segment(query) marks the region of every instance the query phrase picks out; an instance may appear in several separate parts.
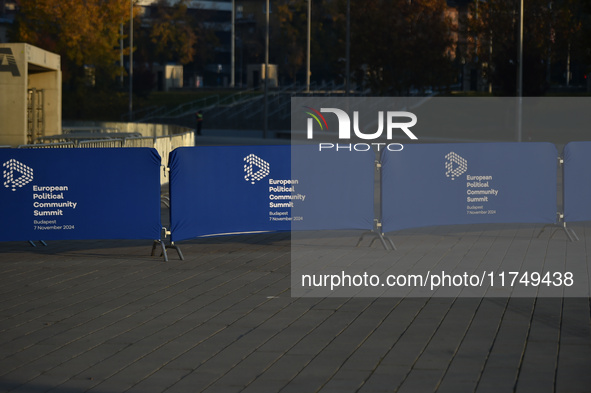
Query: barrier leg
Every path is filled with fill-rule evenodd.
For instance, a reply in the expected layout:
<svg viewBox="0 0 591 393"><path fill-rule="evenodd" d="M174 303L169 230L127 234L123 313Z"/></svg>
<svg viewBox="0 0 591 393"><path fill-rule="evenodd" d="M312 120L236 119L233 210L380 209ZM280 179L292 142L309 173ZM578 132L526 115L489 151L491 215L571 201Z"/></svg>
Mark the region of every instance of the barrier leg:
<svg viewBox="0 0 591 393"><path fill-rule="evenodd" d="M33 242L35 241L30 240L28 241L29 243L32 247L36 247L35 243ZM39 241L43 246L47 246L47 245L43 240L39 240Z"/></svg>
<svg viewBox="0 0 591 393"><path fill-rule="evenodd" d="M166 250L166 247L163 241L161 240L155 240L153 244L151 255L152 256L156 255L155 254L155 250L158 244L160 244L161 248L161 255L159 256L163 256L165 262L168 262L168 258Z"/></svg>
<svg viewBox="0 0 591 393"><path fill-rule="evenodd" d="M175 242L171 242L170 246L174 248L177 252L179 256L180 260L183 260L184 262L184 257L181 251L179 246L175 244L173 243Z"/></svg>
<svg viewBox="0 0 591 393"><path fill-rule="evenodd" d="M393 250L397 250L397 249L392 239L388 237L385 237L385 239L387 239L391 246Z"/></svg>
<svg viewBox="0 0 591 393"><path fill-rule="evenodd" d="M564 230L571 241L573 241L573 237L576 241L579 241L580 240L576 233L572 228L568 228L566 224L566 222L564 222L563 225Z"/></svg>
<svg viewBox="0 0 591 393"><path fill-rule="evenodd" d="M152 249L151 256L154 256L155 250L159 243L161 247L161 254L164 258L165 262L168 262L168 257L165 243L164 239L169 235L170 235L170 231L167 230L167 228L163 227L162 232L163 239L155 240ZM172 241L171 241L169 246L175 249L179 256L180 260L184 260L184 257L181 251L179 246Z"/></svg>
<svg viewBox="0 0 591 393"><path fill-rule="evenodd" d="M553 227L552 232L550 236L550 238L552 238L558 229L563 229L563 230L570 242L578 241L580 240L576 233L573 229L567 227L566 223L564 221L561 226L561 224L550 224L544 225L537 236L539 239L543 232L544 233L547 227Z"/></svg>
<svg viewBox="0 0 591 393"><path fill-rule="evenodd" d="M392 250L396 250L395 244L393 242L390 238L384 236L382 233L374 231L367 231L362 234L359 239L356 245L356 247L360 247L359 246L363 240L366 235L369 235L374 237L370 243L370 247L372 246L375 241L379 239L381 242L385 250L390 250L389 246L388 248L388 244L389 243L391 247ZM388 241L388 243L386 242L386 238Z"/></svg>

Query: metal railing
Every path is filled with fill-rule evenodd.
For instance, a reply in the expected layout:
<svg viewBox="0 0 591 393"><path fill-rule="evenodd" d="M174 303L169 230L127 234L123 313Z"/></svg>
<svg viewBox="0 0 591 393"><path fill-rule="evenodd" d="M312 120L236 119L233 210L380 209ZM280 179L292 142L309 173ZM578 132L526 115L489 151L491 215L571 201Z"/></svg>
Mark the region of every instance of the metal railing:
<svg viewBox="0 0 591 393"><path fill-rule="evenodd" d="M244 106L249 104L252 102L256 102L260 101L264 96L260 94L249 93L251 94L246 94L239 100L227 101L218 105L217 110L215 116L219 118L227 117L228 115L232 115L238 105Z"/></svg>
<svg viewBox="0 0 591 393"><path fill-rule="evenodd" d="M82 126L78 127L62 127L62 134L79 134L81 133L86 134L91 133L89 134L102 133L118 133L121 131L115 127L104 127Z"/></svg>
<svg viewBox="0 0 591 393"><path fill-rule="evenodd" d="M213 108L219 108L230 109L236 105L255 99L260 96L254 88L240 91L234 94L226 95L222 96L218 95L214 95L205 97L182 104L172 109L168 109L164 106L157 107L153 107L145 112L143 116L135 115L134 118L137 121L145 122L149 120L163 118L178 118L192 114L199 110L209 110Z"/></svg>
<svg viewBox="0 0 591 393"><path fill-rule="evenodd" d="M126 138L124 141L124 147L154 147L155 143L155 138L151 137L135 137L131 138Z"/></svg>
<svg viewBox="0 0 591 393"><path fill-rule="evenodd" d="M58 142L56 143L48 143L40 144L42 143L36 144L29 144L19 145L18 148L36 148L34 149L43 148L74 148L76 147L74 143L72 142Z"/></svg>
<svg viewBox="0 0 591 393"><path fill-rule="evenodd" d="M121 119L123 121L137 121L137 119L150 118L157 116L161 113L165 111L167 107L163 106L154 105L152 106L136 110L131 113L131 117L129 113L122 114Z"/></svg>
<svg viewBox="0 0 591 393"><path fill-rule="evenodd" d="M146 122L153 119L164 118L175 118L180 117L200 109L215 106L221 101L218 95L212 95L180 105L167 111L165 106L158 110L156 110L138 120L142 122Z"/></svg>
<svg viewBox="0 0 591 393"><path fill-rule="evenodd" d="M171 146L171 151L177 148L177 147L192 146L194 145L194 133L192 132L186 132L186 133L174 135L170 138Z"/></svg>
<svg viewBox="0 0 591 393"><path fill-rule="evenodd" d="M94 134L94 139L85 139L80 135L64 134L46 138L39 138L38 143L21 145L17 148L37 149L58 148L123 148L144 147L153 148L157 150L161 158L161 166L165 169L168 165L168 159L169 153L177 147L188 146L194 146L194 131L184 127L185 132L172 134L173 130L168 129L171 134L162 136L148 137L135 136L135 133L127 133L134 136L114 138L108 135L117 135L123 133L116 133ZM164 169L160 175L161 184L165 184L169 181L167 173Z"/></svg>
<svg viewBox="0 0 591 393"><path fill-rule="evenodd" d="M125 139L109 139L107 140L82 140L77 142L77 147L82 148L102 148L109 147L113 148L120 147L124 147Z"/></svg>

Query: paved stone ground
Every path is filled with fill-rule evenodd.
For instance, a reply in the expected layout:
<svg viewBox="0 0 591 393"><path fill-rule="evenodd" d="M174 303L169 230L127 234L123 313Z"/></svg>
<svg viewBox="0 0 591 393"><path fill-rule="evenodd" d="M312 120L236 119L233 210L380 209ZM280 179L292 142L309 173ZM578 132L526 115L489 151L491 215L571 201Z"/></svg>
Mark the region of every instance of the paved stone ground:
<svg viewBox="0 0 591 393"><path fill-rule="evenodd" d="M293 298L290 293L290 236L284 233L201 239L180 243L186 260L182 261L169 249L170 262L150 256L150 241L63 241L33 248L25 242L0 244L0 392L110 393L114 392L300 392L591 392L591 318L589 298ZM501 226L488 231L469 227L444 227L400 232L394 236L400 258L419 253L476 261L500 251L506 261L518 260L531 253L561 263L575 257L583 262L582 271L590 272L587 248L591 239L591 227L584 224L573 226L582 240L570 244L561 231L535 239L539 226ZM341 244L345 251L354 244Z"/></svg>

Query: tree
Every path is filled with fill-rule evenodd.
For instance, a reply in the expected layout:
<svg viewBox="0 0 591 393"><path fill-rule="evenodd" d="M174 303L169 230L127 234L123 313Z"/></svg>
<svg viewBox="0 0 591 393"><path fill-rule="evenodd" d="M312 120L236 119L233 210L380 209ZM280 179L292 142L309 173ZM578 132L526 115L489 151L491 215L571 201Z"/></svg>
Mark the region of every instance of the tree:
<svg viewBox="0 0 591 393"><path fill-rule="evenodd" d="M566 70L566 59L579 52L579 45L581 41L582 21L581 2L577 0L526 0L524 4L523 67L523 91L525 95L541 95L549 88L552 74L551 68L553 64L562 64L561 69ZM506 95L512 95L516 93L518 58L519 0L490 0L486 2L475 2L471 7L467 35L472 37L472 50L468 51L468 59L482 64L487 62L488 66L484 71L484 77L490 81L499 93Z"/></svg>
<svg viewBox="0 0 591 393"><path fill-rule="evenodd" d="M156 11L152 18L152 24L149 35L151 43L153 46L153 55L152 59L164 64L169 61L177 61L183 65L193 61L196 51L196 45L198 41L198 37L192 25L192 20L188 14L188 9L187 0L181 0L172 7L168 0L159 0L156 6Z"/></svg>
<svg viewBox="0 0 591 393"><path fill-rule="evenodd" d="M147 14L144 18L145 22L137 29L137 63L141 65L139 70L146 78L152 75L152 68L155 63L164 64L171 62L186 66L185 70L189 69L202 72L207 61L212 59L218 41L212 30L206 27L207 13L200 9L188 7L188 0L182 0L173 4L167 0L159 0L156 4L149 7ZM146 82L145 87L152 88L151 84Z"/></svg>
<svg viewBox="0 0 591 393"><path fill-rule="evenodd" d="M15 41L28 43L59 54L61 56L64 82L78 84L84 77L84 65L92 65L96 69L98 77L104 75L108 78L114 79L118 72L120 24L129 20L130 9L129 0L19 0L19 11L11 38Z"/></svg>
<svg viewBox="0 0 591 393"><path fill-rule="evenodd" d="M279 59L279 66L281 70L286 70L289 77L295 82L297 74L302 68L306 57L305 51L306 45L307 5L307 0L301 1L295 0L278 4L276 12L280 25L279 35L274 47L277 52L276 58Z"/></svg>
<svg viewBox="0 0 591 393"><path fill-rule="evenodd" d="M448 52L453 43L451 35L452 29L451 21L445 16L446 0L352 0L351 5L352 12L351 21L352 26L351 39L351 65L357 69L358 79L367 85L376 94L403 94L412 89L424 90L429 87L445 85L451 81L451 58Z"/></svg>

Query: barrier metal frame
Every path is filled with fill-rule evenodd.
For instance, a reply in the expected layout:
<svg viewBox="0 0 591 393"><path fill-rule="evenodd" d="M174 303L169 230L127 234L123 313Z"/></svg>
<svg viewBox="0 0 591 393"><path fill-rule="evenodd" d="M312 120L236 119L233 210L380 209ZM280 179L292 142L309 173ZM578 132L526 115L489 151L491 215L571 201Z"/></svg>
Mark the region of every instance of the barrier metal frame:
<svg viewBox="0 0 591 393"><path fill-rule="evenodd" d="M165 262L167 262L170 260L168 258L167 247L164 240L167 234L168 235L172 233L164 227L162 229L164 235L162 239L154 240L151 252L151 256L155 256L155 249L160 245L161 251L160 257L163 257ZM176 250L180 260L184 262L184 256L179 246L175 244L175 243L171 241L168 247Z"/></svg>
<svg viewBox="0 0 591 393"><path fill-rule="evenodd" d="M392 239L384 234L382 230L382 183L382 155L378 151L374 149L376 157L374 161L374 167L375 169L374 178L377 177L377 181L375 182L374 193L374 228L361 234L355 247L359 247L365 237L369 236L373 238L369 245L370 248L375 241L379 239L385 250L389 251L391 250L396 251L397 249Z"/></svg>
<svg viewBox="0 0 591 393"><path fill-rule="evenodd" d="M565 187L564 182L565 176L564 154L558 157L558 165L560 169L562 177L561 189L562 197L562 205L560 210L557 214L557 222L553 224L547 224L543 226L539 233L537 237L538 239L545 232L546 228L552 227L550 238L553 237L557 230L562 229L566 235L570 242L578 241L580 240L574 229L568 227L566 221L564 221L564 213L565 191Z"/></svg>
<svg viewBox="0 0 591 393"><path fill-rule="evenodd" d="M379 155L376 150L376 157L375 166L376 170L379 174L379 179L375 190L377 197L376 216L374 219L374 229L363 233L358 240L356 247L360 245L365 236L373 236L374 238L370 244L370 247L378 238L386 250L388 250L388 243L392 248L392 250L397 250L393 241L382 232L382 183L383 179L382 174L382 159L383 155ZM557 213L556 223L544 225L537 236L538 239L547 228L552 228L550 238L553 237L557 230L562 229L571 243L580 240L575 230L567 226L567 222L564 221L564 202L565 198L564 175L565 171L564 164L564 155L557 157L559 169L562 175L562 182L561 186L562 198L562 207Z"/></svg>
<svg viewBox="0 0 591 393"><path fill-rule="evenodd" d="M152 247L151 256L155 256L155 250L159 245L161 249L161 257L163 257L165 262L169 262L168 261L167 247L165 241L167 236L171 235L171 231L166 228L167 227L162 227L162 234L161 239L154 241ZM184 261L184 256L179 246L175 242L171 240L168 247L175 249L181 261ZM168 196L161 196L161 204L165 205L167 210L170 218L170 210L171 198ZM167 165L164 169L166 174L170 173L170 169ZM170 195L170 181L168 184L168 195Z"/></svg>

